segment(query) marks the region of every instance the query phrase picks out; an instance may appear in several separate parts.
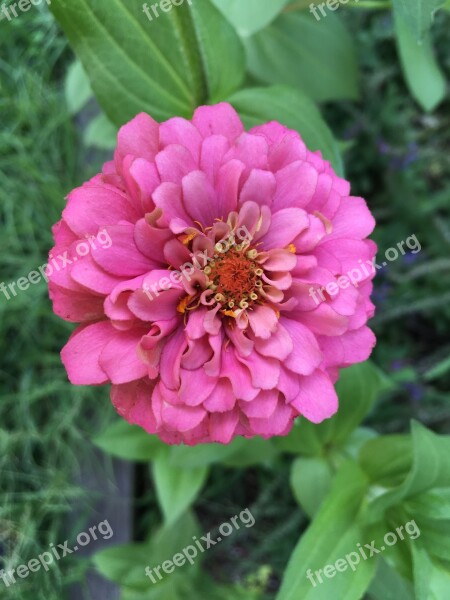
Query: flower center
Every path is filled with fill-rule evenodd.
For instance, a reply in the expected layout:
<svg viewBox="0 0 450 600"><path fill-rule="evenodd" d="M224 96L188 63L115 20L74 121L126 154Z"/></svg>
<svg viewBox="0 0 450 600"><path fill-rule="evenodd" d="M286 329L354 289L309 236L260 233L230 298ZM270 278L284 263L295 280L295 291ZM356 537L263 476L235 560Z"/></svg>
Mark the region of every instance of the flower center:
<svg viewBox="0 0 450 600"><path fill-rule="evenodd" d="M214 291L216 301L221 303L225 308L233 309L237 308L246 309L257 301L259 297L258 293L263 284L261 278L263 271L254 260L258 254L256 250L241 250L234 247L221 254L216 255L203 271L208 278L208 287Z"/></svg>

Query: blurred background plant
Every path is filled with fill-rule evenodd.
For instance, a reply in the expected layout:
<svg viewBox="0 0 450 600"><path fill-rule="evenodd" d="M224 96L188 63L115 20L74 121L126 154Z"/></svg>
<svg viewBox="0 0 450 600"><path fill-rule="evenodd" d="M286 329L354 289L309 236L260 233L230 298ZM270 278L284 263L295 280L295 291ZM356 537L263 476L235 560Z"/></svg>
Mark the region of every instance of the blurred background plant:
<svg viewBox="0 0 450 600"><path fill-rule="evenodd" d="M9 300L0 294L1 359L0 376L0 546L5 568L13 568L83 530L96 497L79 483L87 463L107 464L106 479L114 477L109 456L131 461L136 483L131 506L135 528L129 546L106 549L94 558L95 569L121 587L124 600L184 598L188 595L203 599L300 598L346 598L446 600L449 587L449 469L450 295L449 100L444 94L450 68L448 50L449 5L436 13L431 30L431 11L440 4L434 0L411 3L394 0L394 11L382 1L351 3L316 23L305 2L251 0L199 0L193 17L203 44L197 51L216 66L187 74L181 101L173 90L157 95L167 82L152 71L153 52L142 58L147 38L170 47L174 17L162 18L136 42L136 61L150 73L148 82L127 81L144 109L160 111L160 118L189 113L196 103L230 98L248 123L275 118L302 132L311 147L322 149L339 170L343 163L354 194L366 197L379 222L375 235L381 254L414 233L423 247L419 254L408 253L381 271L375 281L377 347L371 363L344 371L339 387L342 410L335 418L316 428L302 421L286 439L232 443L229 447L169 448L115 417L106 388L73 388L68 382L58 353L71 327L52 315L45 281ZM0 100L0 280L9 284L43 264L51 244L50 226L58 220L68 191L99 171L114 146L117 127L137 111L118 86L117 95L94 73L84 36L93 23L79 25L76 6L55 0L52 9L96 86L96 100L83 68L50 12L39 7L11 21L1 19ZM419 539L388 550L382 560L365 562L357 576L342 575L331 582L334 588L312 588L304 573L307 568L317 569L346 553L337 546L345 532L349 547L371 541L406 521L415 518L423 533ZM184 569L160 585L152 586L143 567L160 563L184 547L195 532L205 533L248 506L258 525L238 531L204 556L203 565ZM5 590L9 597L23 600L68 598L73 583L83 580L92 563L74 556ZM116 16L105 0L92 3L116 35L131 22ZM108 75L107 42L98 34L95 48L105 79ZM116 59L114 82L123 81L125 67ZM425 8L420 19L412 4ZM384 501L373 497L382 487ZM138 0L129 5L141 10Z"/></svg>

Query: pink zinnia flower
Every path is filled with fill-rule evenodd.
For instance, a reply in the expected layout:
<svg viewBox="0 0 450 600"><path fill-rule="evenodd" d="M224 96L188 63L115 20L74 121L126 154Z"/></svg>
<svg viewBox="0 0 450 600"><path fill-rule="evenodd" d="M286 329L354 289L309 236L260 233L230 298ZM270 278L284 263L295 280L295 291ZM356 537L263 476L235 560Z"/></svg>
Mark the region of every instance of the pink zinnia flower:
<svg viewBox="0 0 450 600"><path fill-rule="evenodd" d="M230 104L198 107L191 121L176 117L161 124L142 113L120 130L114 160L104 166L103 173L71 192L61 221L54 226L55 247L50 255L74 256L80 240L90 239L91 252L50 275L50 293L56 314L69 321L81 323L61 353L72 384L112 384L111 399L119 414L170 444L214 442L228 443L236 435L268 437L287 434L298 414L317 424L335 413L339 405L334 387L340 368L367 359L376 340L366 323L375 310L370 300L376 245L367 238L375 223L363 199L349 196L350 187L319 154L308 150L298 134L273 121L247 132ZM108 249L92 242L102 230L113 242Z"/></svg>

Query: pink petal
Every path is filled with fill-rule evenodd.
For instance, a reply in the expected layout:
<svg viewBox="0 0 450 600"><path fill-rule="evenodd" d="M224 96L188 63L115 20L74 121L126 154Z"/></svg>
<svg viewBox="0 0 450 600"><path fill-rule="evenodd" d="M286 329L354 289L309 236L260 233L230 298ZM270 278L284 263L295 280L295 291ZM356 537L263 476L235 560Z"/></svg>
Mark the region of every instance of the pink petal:
<svg viewBox="0 0 450 600"><path fill-rule="evenodd" d="M55 314L67 321L76 323L93 321L104 318L103 302L104 298L101 296L95 296L89 293L80 293L64 290L50 281L49 286L49 296L52 301Z"/></svg>
<svg viewBox="0 0 450 600"><path fill-rule="evenodd" d="M267 169L268 165L268 145L266 140L261 136L255 136L248 133L243 133L235 142L235 143L226 155L224 159L225 161L235 159L239 160L246 165L246 173L249 174L252 169Z"/></svg>
<svg viewBox="0 0 450 600"><path fill-rule="evenodd" d="M370 212L364 199L356 197L349 197L343 199L332 221L333 229L327 240L338 238L344 238L363 239L371 234L375 226L375 220Z"/></svg>
<svg viewBox="0 0 450 600"><path fill-rule="evenodd" d="M230 160L219 169L217 177L217 191L220 216L226 220L230 212L235 211L237 208L241 181L245 166L241 161L235 160Z"/></svg>
<svg viewBox="0 0 450 600"><path fill-rule="evenodd" d="M215 185L217 180L219 170L222 165L224 156L230 148L230 143L227 138L221 135L214 135L204 139L202 144L200 160L200 168L205 173L212 184ZM242 170L246 167L242 164Z"/></svg>
<svg viewBox="0 0 450 600"><path fill-rule="evenodd" d="M232 385L228 379L219 379L215 387L203 404L206 409L211 412L225 412L233 409L236 403L236 397L233 391Z"/></svg>
<svg viewBox="0 0 450 600"><path fill-rule="evenodd" d="M165 402L163 402L161 413L162 419L165 425L172 430L180 432L185 432L193 429L198 426L207 415L206 411L201 407L174 406Z"/></svg>
<svg viewBox="0 0 450 600"><path fill-rule="evenodd" d="M181 145L175 144L171 144L156 155L155 160L162 181L170 182L180 184L183 178L192 171L196 170L198 166L196 162L187 148Z"/></svg>
<svg viewBox="0 0 450 600"><path fill-rule="evenodd" d="M109 378L99 364L100 355L103 349L109 341L115 337L118 333L109 322L103 321L94 324L78 327L62 350L61 355L62 361L67 371L71 383L75 385L94 385L106 383Z"/></svg>
<svg viewBox="0 0 450 600"><path fill-rule="evenodd" d="M302 208L306 207L311 200L316 189L318 178L318 173L312 166L305 162L298 161L289 165L276 173L276 190L273 202L273 210L276 211L287 208L293 207Z"/></svg>
<svg viewBox="0 0 450 600"><path fill-rule="evenodd" d="M114 225L120 221L135 222L139 217L139 213L135 211L125 196L120 192L109 188L105 186L89 186L85 185L72 191L69 195L67 205L63 212L63 217L70 229L83 238L86 234L97 235L100 229L108 225Z"/></svg>
<svg viewBox="0 0 450 600"><path fill-rule="evenodd" d="M314 423L319 423L325 419L331 417L338 410L338 399L334 388L329 378L323 371L318 370L308 377L302 377L300 385L300 391L297 397L292 404L298 411L303 416Z"/></svg>
<svg viewBox="0 0 450 600"><path fill-rule="evenodd" d="M302 231L308 227L309 223L308 215L303 209L297 208L286 208L272 214L271 223L268 232L261 238L262 246L266 249L284 248L294 241L294 240Z"/></svg>
<svg viewBox="0 0 450 600"><path fill-rule="evenodd" d="M228 444L234 436L239 419L239 413L237 409L222 413L214 413L209 416L209 430L212 443L213 442L218 442L224 444Z"/></svg>
<svg viewBox="0 0 450 600"><path fill-rule="evenodd" d="M164 247L166 243L173 238L173 233L168 229L164 229L151 225L144 217L136 223L134 231L134 241L139 252L143 255L149 258L154 262L158 262L166 264L166 259L164 253Z"/></svg>
<svg viewBox="0 0 450 600"><path fill-rule="evenodd" d="M252 381L249 369L244 365L240 363L236 356L234 349L228 348L222 352L222 362L221 377L229 379L233 389L236 398L247 400L251 400L258 394L259 390L252 385Z"/></svg>
<svg viewBox="0 0 450 600"><path fill-rule="evenodd" d="M147 333L148 328L140 328L129 330L130 331L117 332L114 336L104 347L99 358L99 365L113 384L121 384L130 382L144 377L147 373L147 367L139 358L137 352L138 345L142 337Z"/></svg>
<svg viewBox="0 0 450 600"><path fill-rule="evenodd" d="M119 415L125 418L129 423L138 425L151 434L157 433L157 426L152 407L152 396L153 386L146 379L121 385L113 385L111 389L111 400Z"/></svg>
<svg viewBox="0 0 450 600"><path fill-rule="evenodd" d="M277 358L283 362L293 350L293 341L286 328L282 324L281 319L277 324L277 328L268 339L255 338L255 348L260 355Z"/></svg>
<svg viewBox="0 0 450 600"><path fill-rule="evenodd" d="M214 135L224 135L231 143L245 130L237 113L233 107L226 103L220 103L213 106L202 106L196 109L193 116L193 123L204 138Z"/></svg>
<svg viewBox="0 0 450 600"><path fill-rule="evenodd" d="M276 180L273 173L259 169L253 169L250 174L242 189L239 201L241 205L247 201L253 201L260 205L264 205L271 206L272 204L276 186Z"/></svg>
<svg viewBox="0 0 450 600"><path fill-rule="evenodd" d="M276 435L285 435L292 425L295 414L291 406L280 400L273 414L268 418L250 418L250 426L255 433L265 438L269 438Z"/></svg>
<svg viewBox="0 0 450 600"><path fill-rule="evenodd" d="M202 139L196 127L188 120L178 117L174 117L165 122L160 125L160 137L161 149L162 149L171 144L175 144L185 146L190 152L195 161L198 163L200 155L200 150Z"/></svg>
<svg viewBox="0 0 450 600"><path fill-rule="evenodd" d="M143 274L158 266L157 262L150 259L142 254L137 248L134 239L134 225L128 224L123 224L106 227L107 231L113 243L110 248L101 248L92 249L92 254L94 261L108 273L116 276L129 278Z"/></svg>
<svg viewBox="0 0 450 600"><path fill-rule="evenodd" d="M256 398L249 402L241 401L239 403L240 408L248 417L265 418L269 418L274 412L277 406L279 393L278 390L270 390L266 391L261 391Z"/></svg>
<svg viewBox="0 0 450 600"><path fill-rule="evenodd" d="M182 356L187 347L186 335L182 329L177 329L171 336L166 343L161 353L160 368L161 380L169 389L178 390L180 385L180 365Z"/></svg>
<svg viewBox="0 0 450 600"><path fill-rule="evenodd" d="M181 383L179 391L179 395L181 402L187 406L199 406L210 395L216 386L218 380L214 377L210 377L205 374L204 370L201 368L194 371L180 369L180 375Z"/></svg>
<svg viewBox="0 0 450 600"><path fill-rule="evenodd" d="M285 328L290 335L293 345L293 350L289 356L284 361L284 365L292 371L302 375L310 375L322 362L323 356L320 350L319 345L315 336L309 329L297 321L289 319L285 317L281 317L280 322Z"/></svg>
<svg viewBox="0 0 450 600"><path fill-rule="evenodd" d="M275 330L278 323L278 319L274 310L268 306L260 305L253 310L247 312L248 317L251 329L257 338L268 339Z"/></svg>
<svg viewBox="0 0 450 600"><path fill-rule="evenodd" d="M204 173L200 171L192 171L190 174L183 178L182 182L183 198L183 202L187 212L191 218L192 221L201 223L204 227L211 226L216 218L223 217L221 208L219 204L217 196L214 189Z"/></svg>
<svg viewBox="0 0 450 600"><path fill-rule="evenodd" d="M141 113L134 118L120 129L118 135L118 143L115 155L115 161L117 169L120 172L122 160L128 155L132 155L136 157L144 158L149 161L152 162L158 150L159 144L159 124L147 114Z"/></svg>
<svg viewBox="0 0 450 600"><path fill-rule="evenodd" d="M262 390L270 390L276 387L279 380L280 368L280 364L279 360L259 355L256 352L246 357L238 357L239 361L247 366L250 372L253 386Z"/></svg>
<svg viewBox="0 0 450 600"><path fill-rule="evenodd" d="M122 281L122 278L109 274L97 265L90 254L89 254L77 262L72 268L70 274L72 279L80 285L90 290L99 294L110 294L114 287Z"/></svg>

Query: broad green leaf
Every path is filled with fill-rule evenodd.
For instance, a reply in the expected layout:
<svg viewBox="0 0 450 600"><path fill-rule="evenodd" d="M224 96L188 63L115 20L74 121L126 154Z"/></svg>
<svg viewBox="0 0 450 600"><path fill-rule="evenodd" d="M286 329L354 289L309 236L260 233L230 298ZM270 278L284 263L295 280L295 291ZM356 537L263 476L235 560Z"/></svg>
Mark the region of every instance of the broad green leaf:
<svg viewBox="0 0 450 600"><path fill-rule="evenodd" d="M118 130L104 114L100 114L89 123L84 135L84 141L87 146L92 146L101 149L108 150L112 150L116 147Z"/></svg>
<svg viewBox="0 0 450 600"><path fill-rule="evenodd" d="M358 97L356 49L352 38L344 24L337 15L330 14L327 18L319 22L312 18L309 13L290 13L281 16L266 29L245 40L249 73L260 81L270 84L285 84L297 87L313 99L319 101L346 98L354 99Z"/></svg>
<svg viewBox="0 0 450 600"><path fill-rule="evenodd" d="M417 516L417 522L420 526L421 533L420 538L421 543L428 552L430 556L439 559L446 561L450 561L450 520L437 520L421 516Z"/></svg>
<svg viewBox="0 0 450 600"><path fill-rule="evenodd" d="M80 61L76 60L69 68L65 83L65 93L67 105L70 113L75 114L79 112L86 104L92 95L92 91L90 85L89 80Z"/></svg>
<svg viewBox="0 0 450 600"><path fill-rule="evenodd" d="M109 454L123 459L135 461L148 461L153 459L166 449L165 445L161 442L157 436L148 434L141 428L137 426L131 425L122 418L107 427L100 435L93 439L93 443Z"/></svg>
<svg viewBox="0 0 450 600"><path fill-rule="evenodd" d="M167 453L162 453L154 460L153 467L154 480L158 499L166 524L171 524L178 519L181 514L193 503L204 484L208 475L208 466L188 469L174 466L171 462Z"/></svg>
<svg viewBox="0 0 450 600"><path fill-rule="evenodd" d="M348 439L372 409L379 394L388 384L381 372L371 361L367 361L341 370L340 377L336 385L336 389L339 397L339 410L333 418L324 423L324 429L329 428L328 439L332 439L334 443L341 443Z"/></svg>
<svg viewBox="0 0 450 600"><path fill-rule="evenodd" d="M357 460L361 449L367 442L377 438L378 434L375 430L368 428L364 427L360 427L353 432L346 441L345 444L342 448L346 455L351 457Z"/></svg>
<svg viewBox="0 0 450 600"><path fill-rule="evenodd" d="M320 150L325 158L331 162L338 173L342 175L343 169L342 160L338 146L329 128L322 118L317 108L311 99L298 90L285 86L274 86L266 88L250 88L239 91L229 98L229 102L236 108L248 128L273 120L277 120L284 125L299 132L309 149L313 151Z"/></svg>
<svg viewBox="0 0 450 600"><path fill-rule="evenodd" d="M52 0L51 9L84 66L98 100L113 123L120 125L142 111L148 112L154 119L163 120L176 115L190 117L195 107L211 98L224 97L239 86L245 67L244 55L239 38L231 26L209 0L197 0L190 5L187 1L178 7L172 5L169 12L162 12L157 20L150 21L143 12L142 0Z"/></svg>
<svg viewBox="0 0 450 600"><path fill-rule="evenodd" d="M269 24L279 13L290 0L212 0L215 5L234 26L241 36L249 36Z"/></svg>
<svg viewBox="0 0 450 600"><path fill-rule="evenodd" d="M429 519L438 520L450 520L450 488L437 488L432 491L415 497L405 504L405 508L409 514L416 516L423 516Z"/></svg>
<svg viewBox="0 0 450 600"><path fill-rule="evenodd" d="M295 420L293 427L287 436L274 438L274 444L280 451L295 454L301 454L307 456L318 456L322 454L323 448L323 444L316 427L312 426L310 422L302 418Z"/></svg>
<svg viewBox="0 0 450 600"><path fill-rule="evenodd" d="M313 458L299 458L292 464L290 482L295 497L307 515L312 518L317 512L330 489L333 476L333 472L327 460L317 457Z"/></svg>
<svg viewBox="0 0 450 600"><path fill-rule="evenodd" d="M442 600L447 598L450 587L450 571L445 568L439 561L431 559L423 545L418 542L412 545L413 562L416 600Z"/></svg>
<svg viewBox="0 0 450 600"><path fill-rule="evenodd" d="M422 41L418 43L401 15L397 14L395 18L396 36L403 72L407 83L412 95L425 111L433 111L446 96L446 80L437 62L433 51L430 33L425 33Z"/></svg>
<svg viewBox="0 0 450 600"><path fill-rule="evenodd" d="M446 0L393 0L394 13L403 19L408 26L416 41L422 41L425 34L429 31L432 24L435 11L443 5Z"/></svg>
<svg viewBox="0 0 450 600"><path fill-rule="evenodd" d="M222 462L225 466L241 468L245 468L250 466L270 463L276 456L278 452L271 440L266 440L259 437L248 439L237 437L229 445L230 454L223 458Z"/></svg>
<svg viewBox="0 0 450 600"><path fill-rule="evenodd" d="M206 83L208 103L212 104L220 101L240 87L245 75L245 53L242 44L233 29L209 0L192 0L192 21L194 26L201 63Z"/></svg>
<svg viewBox="0 0 450 600"><path fill-rule="evenodd" d="M450 487L450 470L448 466L448 457L450 453L450 436L439 436L413 420L412 425L412 438L413 458L412 465L403 482L393 489L381 494L372 502L367 516L369 521L378 519L388 508L414 496L430 491L435 487ZM396 454L393 454L389 460L396 460ZM384 458L389 462L388 456ZM369 441L368 445L374 443Z"/></svg>
<svg viewBox="0 0 450 600"><path fill-rule="evenodd" d="M232 444L224 445L215 443L209 444L201 444L191 447L182 445L180 446L172 446L169 451L169 461L174 466L187 468L200 467L223 461L236 453L236 448Z"/></svg>
<svg viewBox="0 0 450 600"><path fill-rule="evenodd" d="M101 551L94 555L94 563L97 569L103 576L124 586L136 590L144 590L157 586L144 574L147 566L151 568L157 566L170 559L177 553L182 552L183 548L193 543L193 536L198 536L200 531L197 521L191 513L187 512L180 517L175 523L170 526L160 527L147 542L114 546ZM187 562L187 568L179 567L170 578L175 577L176 573L181 577L186 577L186 571L192 570L192 566ZM202 555L199 553L198 564Z"/></svg>
<svg viewBox="0 0 450 600"><path fill-rule="evenodd" d="M407 474L411 468L413 459L412 440L409 435L394 434L381 436L373 440L369 440L361 449L359 455L359 461L361 466L372 482L378 485L386 488L400 485L404 480Z"/></svg>
<svg viewBox="0 0 450 600"><path fill-rule="evenodd" d="M401 576L396 570L391 568L382 558L378 562L378 567L374 578L368 591L369 596L375 600L415 600L413 587L409 581Z"/></svg>
<svg viewBox="0 0 450 600"><path fill-rule="evenodd" d="M368 482L365 476L355 463L348 461L340 470L335 479L331 490L308 529L301 537L290 559L281 588L275 600L328 600L333 597L342 600L359 600L367 589L373 576L377 560L362 560L361 556L358 564L352 570L347 563L347 570L338 571L329 579L323 573L325 566L335 564L338 559L343 559L352 552L355 564L358 556L357 544L364 540L364 533L359 524L359 515L367 489ZM322 583L318 582L316 574L314 577L315 587L306 576L310 569L314 573L322 568Z"/></svg>

